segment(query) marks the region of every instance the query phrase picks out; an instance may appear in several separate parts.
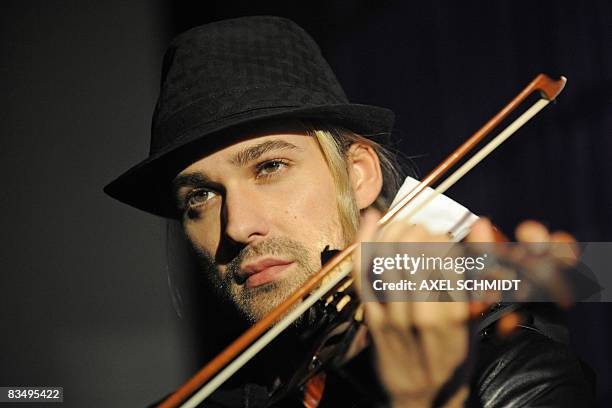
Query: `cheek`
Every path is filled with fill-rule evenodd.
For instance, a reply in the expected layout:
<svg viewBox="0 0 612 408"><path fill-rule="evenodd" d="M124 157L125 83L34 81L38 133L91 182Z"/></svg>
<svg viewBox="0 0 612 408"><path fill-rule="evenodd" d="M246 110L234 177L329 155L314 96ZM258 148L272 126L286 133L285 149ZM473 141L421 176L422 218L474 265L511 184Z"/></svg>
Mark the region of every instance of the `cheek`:
<svg viewBox="0 0 612 408"><path fill-rule="evenodd" d="M285 192L283 202L284 206L278 209L279 213L285 214L287 218L279 226L284 233L289 236L296 234L303 238L315 241L327 241L331 238L335 240L339 233L340 226L334 185L330 179L320 183L307 182L299 184L299 188L292 188ZM290 224L292 230L287 230Z"/></svg>
<svg viewBox="0 0 612 408"><path fill-rule="evenodd" d="M323 188L313 188L313 190L309 196L309 202L305 204L315 218L313 221L319 220L323 221L335 218L334 216L337 212L337 204L334 189L327 185Z"/></svg>
<svg viewBox="0 0 612 408"><path fill-rule="evenodd" d="M192 243L196 245L210 254L215 254L219 245L220 229L220 209L216 208L212 211L204 213L201 218L185 221L183 225L185 232Z"/></svg>

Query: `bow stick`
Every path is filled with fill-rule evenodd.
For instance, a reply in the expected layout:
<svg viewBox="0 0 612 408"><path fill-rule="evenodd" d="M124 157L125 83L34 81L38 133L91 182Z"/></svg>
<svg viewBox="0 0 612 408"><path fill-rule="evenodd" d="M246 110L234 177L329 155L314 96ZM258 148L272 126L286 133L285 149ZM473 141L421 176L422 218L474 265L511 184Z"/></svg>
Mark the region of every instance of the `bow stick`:
<svg viewBox="0 0 612 408"><path fill-rule="evenodd" d="M351 255L360 243L355 242L336 255L328 262L302 286L269 313L247 330L205 366L196 373L182 386L158 406L162 408L173 408L185 401L181 407L188 408L195 407L212 393L314 304L351 273L352 269ZM536 91L540 91L541 98L537 101L501 132L448 177L427 197L416 205L405 217L409 219L438 195L443 193L493 151L560 94L566 84L566 78L562 76L557 80L553 80L544 74L540 74L523 89L517 96L441 163L395 205L386 212L378 222L379 227L386 225L394 219L399 212L442 176L479 143L529 96ZM336 271L328 281L321 285L323 279L332 275L330 271Z"/></svg>

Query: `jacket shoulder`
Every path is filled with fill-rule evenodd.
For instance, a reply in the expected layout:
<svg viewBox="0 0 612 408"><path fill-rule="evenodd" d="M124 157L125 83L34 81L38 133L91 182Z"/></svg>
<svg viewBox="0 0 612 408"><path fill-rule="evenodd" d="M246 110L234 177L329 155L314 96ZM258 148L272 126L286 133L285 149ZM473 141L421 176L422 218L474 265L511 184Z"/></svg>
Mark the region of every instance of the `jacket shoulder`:
<svg viewBox="0 0 612 408"><path fill-rule="evenodd" d="M471 406L481 406L487 408L513 406L552 406L561 407L594 406L594 377L592 373L565 344L553 340L532 327L522 327L511 338L501 340L492 336L481 341L476 359L475 376L472 385Z"/></svg>

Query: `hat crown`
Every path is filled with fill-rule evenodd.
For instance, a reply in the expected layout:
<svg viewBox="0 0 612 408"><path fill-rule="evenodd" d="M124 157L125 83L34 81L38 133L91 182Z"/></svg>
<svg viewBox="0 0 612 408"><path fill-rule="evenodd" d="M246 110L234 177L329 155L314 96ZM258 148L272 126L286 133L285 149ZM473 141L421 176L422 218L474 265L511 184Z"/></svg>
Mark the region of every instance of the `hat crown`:
<svg viewBox="0 0 612 408"><path fill-rule="evenodd" d="M302 107L331 104L343 104L348 102L345 94L317 45L303 29L288 19L268 16L254 16L221 21L194 28L177 37L170 46L164 58L161 89L153 119L151 153L155 153L176 139L180 139L182 133L196 126L259 109Z"/></svg>
<svg viewBox="0 0 612 408"><path fill-rule="evenodd" d="M393 126L394 115L390 110L374 106L350 103L316 43L304 30L288 19L278 17L256 16L221 21L194 28L178 36L171 44L164 58L160 95L153 115L150 152L148 157L128 170L104 188L105 193L123 202L151 213L166 217L180 217L176 210L172 189L172 181L181 170L210 153L226 147L248 135L253 124L265 121L280 121L296 119L315 120L344 127L367 137L378 138L389 134Z"/></svg>

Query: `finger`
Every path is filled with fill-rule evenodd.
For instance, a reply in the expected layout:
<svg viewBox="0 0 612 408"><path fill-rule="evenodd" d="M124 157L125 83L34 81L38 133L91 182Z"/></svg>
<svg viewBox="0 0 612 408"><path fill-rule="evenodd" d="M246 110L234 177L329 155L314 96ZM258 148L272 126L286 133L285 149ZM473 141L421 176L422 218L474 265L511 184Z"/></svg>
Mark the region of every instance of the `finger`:
<svg viewBox="0 0 612 408"><path fill-rule="evenodd" d="M549 250L547 259L535 258L537 259L529 259L529 257L525 257L520 261L530 269L530 276L539 288L543 289L547 292L552 295L553 300L557 302L562 308L568 308L573 302L573 296L570 288L564 278L560 273L559 269L561 256L555 252L565 252L563 242L571 243L575 241L573 237L569 234L561 232L550 234L547 228L540 223L533 221L525 221L518 226L516 232L517 239L522 242L528 243L527 248L529 254L542 255ZM571 263L574 252L570 250L571 252L569 259ZM556 245L547 245L551 242L559 243ZM545 243L544 245L538 243Z"/></svg>
<svg viewBox="0 0 612 408"><path fill-rule="evenodd" d="M351 274L354 281L355 286L357 289L357 293L361 294L362 285L361 278L361 243L356 248L352 255L353 267Z"/></svg>
<svg viewBox="0 0 612 408"><path fill-rule="evenodd" d="M562 243L567 243L572 244L577 242L574 236L564 231L555 231L554 233L550 234L550 240L551 242Z"/></svg>
<svg viewBox="0 0 612 408"><path fill-rule="evenodd" d="M538 222L529 220L523 222L516 228L515 235L518 241L532 243L549 242L550 237L548 229L545 226Z"/></svg>
<svg viewBox="0 0 612 408"><path fill-rule="evenodd" d="M400 301L396 302L389 302L383 305L382 306L386 314L386 318L394 327L403 332L408 332L412 327L412 302L403 302Z"/></svg>
<svg viewBox="0 0 612 408"><path fill-rule="evenodd" d="M398 221L386 226L380 238L381 241L386 242L431 242L438 235L432 234L425 226L418 224L410 224L402 221ZM445 238L445 235L441 236Z"/></svg>
<svg viewBox="0 0 612 408"><path fill-rule="evenodd" d="M564 231L556 231L550 235L550 241L554 243L551 249L551 255L560 269L567 269L575 267L578 263L580 256L580 250L574 237L570 234ZM558 298L559 307L566 308L572 305L574 296L572 288L562 273L558 285L560 286Z"/></svg>
<svg viewBox="0 0 612 408"><path fill-rule="evenodd" d="M444 383L452 374L455 369L464 361L467 356L468 346L468 330L466 324L453 324L447 323L420 333L419 338L424 357L424 363L430 379L436 385Z"/></svg>
<svg viewBox="0 0 612 408"><path fill-rule="evenodd" d="M526 256L521 260L520 267L521 286L516 296L519 301L548 301L558 303L562 308L569 307L573 301L572 291L568 283L566 278L559 267L557 260L548 253L544 256Z"/></svg>
<svg viewBox="0 0 612 408"><path fill-rule="evenodd" d="M376 210L369 208L362 213L360 217L360 226L357 237L358 242L366 242L371 240L377 232L378 226L378 221L380 218L380 213ZM352 275L355 284L358 289L358 293L361 293L362 286L361 271L362 255L361 245L358 245L353 255L353 268Z"/></svg>
<svg viewBox="0 0 612 408"><path fill-rule="evenodd" d="M481 218L472 225L471 230L466 239L469 242L495 242L495 238L492 223L486 218Z"/></svg>
<svg viewBox="0 0 612 408"><path fill-rule="evenodd" d="M415 302L413 310L413 318L421 343L427 369L430 377L434 384L440 384L447 380L454 370L467 356L468 332L466 323L469 315L469 307L467 302Z"/></svg>
<svg viewBox="0 0 612 408"><path fill-rule="evenodd" d="M527 243L533 245L527 245L526 248L529 252L536 255L540 255L548 250L548 245L544 245L550 241L550 235L548 229L542 224L535 221L529 220L521 223L516 229L515 234L517 241Z"/></svg>
<svg viewBox="0 0 612 408"><path fill-rule="evenodd" d="M495 230L489 219L481 216L471 227L470 232L465 240L469 243L468 250L470 253L489 254L488 263L494 263L495 255L497 247L490 243L496 242ZM469 295L478 297L478 301L472 302L469 307L470 314L473 316L478 316L494 302L496 301L497 296L492 290L487 292L469 293ZM487 266L486 273L479 275L487 279L495 278L496 270L490 266Z"/></svg>
<svg viewBox="0 0 612 408"><path fill-rule="evenodd" d="M372 266L372 259L370 258L363 260L362 257L362 247L363 243L360 243L356 248L352 255L353 267L351 272L351 276L353 280L353 284L357 291L359 298L364 302L376 302L378 298L380 301L382 295L384 300L384 293L380 292L375 293L371 285L371 270L362 270L362 263L367 268Z"/></svg>
<svg viewBox="0 0 612 408"><path fill-rule="evenodd" d="M371 208L369 208L363 212L360 217L360 224L357 238L359 242L369 241L375 234L378 228L378 222L380 218L380 214L378 211Z"/></svg>
<svg viewBox="0 0 612 408"><path fill-rule="evenodd" d="M574 237L569 233L562 231L556 231L550 235L550 241L555 244L551 246L549 252L556 267L556 272L551 291L555 300L561 308L566 309L570 307L574 301L574 292L572 286L569 282L567 276L563 272L576 266L580 257L580 250Z"/></svg>
<svg viewBox="0 0 612 408"><path fill-rule="evenodd" d="M562 231L556 231L550 235L550 241L556 244L552 248L552 254L557 260L558 258L560 264L565 267L575 267L580 256L580 250L574 237L569 233Z"/></svg>
<svg viewBox="0 0 612 408"><path fill-rule="evenodd" d="M380 303L372 301L373 302L364 302L364 316L366 324L371 330L371 332L376 332L382 330L386 324L386 313L383 307Z"/></svg>
<svg viewBox="0 0 612 408"><path fill-rule="evenodd" d="M400 396L405 395L418 395L429 388L421 351L414 331L401 328L394 325L388 318L387 310L383 311L381 305L376 303L365 303L366 313L365 318L374 346L378 371L382 381L390 395ZM410 376L405 375L408 367L410 371Z"/></svg>

